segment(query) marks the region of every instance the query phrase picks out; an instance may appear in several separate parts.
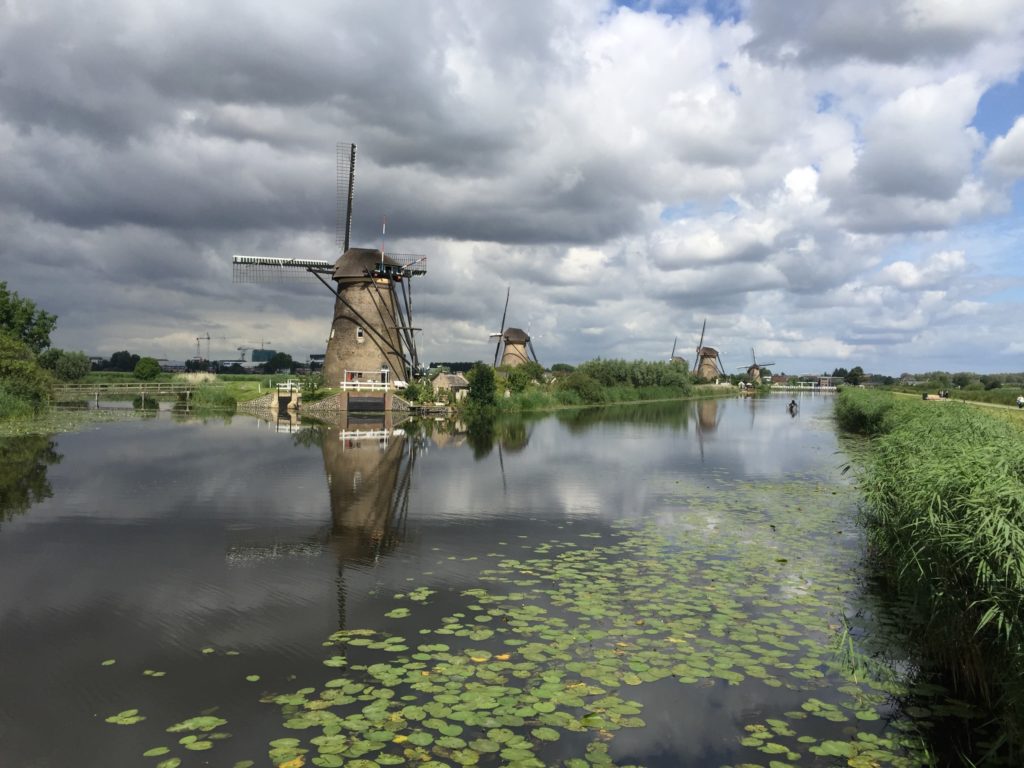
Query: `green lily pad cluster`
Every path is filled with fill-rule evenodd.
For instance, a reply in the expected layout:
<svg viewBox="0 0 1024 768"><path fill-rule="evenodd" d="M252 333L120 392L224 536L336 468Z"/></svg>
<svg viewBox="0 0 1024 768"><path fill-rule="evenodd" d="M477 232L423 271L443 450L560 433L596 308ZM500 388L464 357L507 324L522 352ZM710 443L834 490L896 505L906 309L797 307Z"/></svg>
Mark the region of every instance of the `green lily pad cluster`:
<svg viewBox="0 0 1024 768"><path fill-rule="evenodd" d="M463 591L464 607L417 631L423 642L364 628L339 631L328 639L334 653L324 663L344 675L265 700L281 706L284 729L303 734L271 742L270 758L279 764L300 759L316 765L489 765L546 766L546 744L565 743L577 757L564 761L567 766L611 765L616 730L645 727L642 704L628 696L629 689L669 680L689 686L766 686L805 696L800 706L763 722L750 722L736 734L736 749L753 765L800 764L826 755L840 743L851 765L917 766L919 741L911 728L884 725L898 714L892 701L909 690L891 675L870 678L836 652L845 619L837 612L836 595L850 592L859 543L842 534L853 502L834 488L801 482L775 488L733 487L726 503L708 489L671 487L656 522L619 526L609 534L584 533L574 545L549 540L533 547L535 557L516 559L492 552L493 567L480 571L480 586Z"/></svg>
<svg viewBox="0 0 1024 768"><path fill-rule="evenodd" d="M779 767L835 760L854 767L924 765L921 735L936 716L965 716L940 688L925 691L880 661L866 659L862 625L850 625L862 593L855 579L863 545L851 522L856 501L849 489L806 477L782 484L733 484L713 474L698 483L667 476L654 482L655 509L650 517L572 536L573 525L561 526L557 540L506 543L486 556L474 587L445 595L445 604L459 603L448 615L437 616L428 603L447 587L417 587L382 605L380 628L358 627L335 632L325 641L324 676L292 692L264 694L261 700L280 708L282 729L269 743L268 756L274 765L371 768L389 765L543 767L556 760L567 768L616 765L616 732L647 727L643 703L648 685L679 686L680 709L703 688L747 691L760 701L779 700L778 710L735 716L734 765ZM230 735L219 730L227 721L208 713L169 727L185 750L205 752ZM170 747L154 747L146 756L165 757ZM157 768L172 768L169 756Z"/></svg>

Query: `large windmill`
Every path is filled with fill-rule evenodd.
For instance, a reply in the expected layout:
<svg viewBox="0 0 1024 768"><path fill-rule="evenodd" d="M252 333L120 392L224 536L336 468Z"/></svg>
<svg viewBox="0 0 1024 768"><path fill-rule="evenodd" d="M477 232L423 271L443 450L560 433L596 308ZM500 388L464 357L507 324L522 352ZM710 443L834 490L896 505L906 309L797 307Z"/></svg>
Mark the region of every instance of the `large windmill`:
<svg viewBox="0 0 1024 768"><path fill-rule="evenodd" d="M499 365L499 353L502 366L515 367L531 361L538 362L529 334L520 328L506 327L505 323L510 294L510 286L506 295L506 300L499 331L489 334L491 339L497 338L494 360L495 368Z"/></svg>
<svg viewBox="0 0 1024 768"><path fill-rule="evenodd" d="M425 257L411 254L384 253L384 248L350 248L356 150L355 144L338 144L337 149L337 222L336 243L340 252L336 261L244 256L233 257L233 278L235 282L270 282L315 278L337 297L324 362L324 379L328 386L338 386L343 380L390 383L395 380L406 381L419 370L412 315L411 277L426 274Z"/></svg>
<svg viewBox="0 0 1024 768"><path fill-rule="evenodd" d="M700 341L698 345L692 370L697 379L709 381L726 375L721 363L718 351L712 347L704 346L703 342L706 328L706 317L702 327Z"/></svg>
<svg viewBox="0 0 1024 768"><path fill-rule="evenodd" d="M752 358L752 364L748 366L739 366L740 369L746 368L746 372L749 380L752 385L757 385L761 383L761 370L775 364L774 362L770 362L758 363L753 348L751 348Z"/></svg>

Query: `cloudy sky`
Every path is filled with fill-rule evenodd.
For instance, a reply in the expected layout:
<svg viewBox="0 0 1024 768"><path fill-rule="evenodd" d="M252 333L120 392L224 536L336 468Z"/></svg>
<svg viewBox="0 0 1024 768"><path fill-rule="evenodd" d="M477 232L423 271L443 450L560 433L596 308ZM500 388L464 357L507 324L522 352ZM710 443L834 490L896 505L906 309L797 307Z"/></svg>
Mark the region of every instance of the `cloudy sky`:
<svg viewBox="0 0 1024 768"><path fill-rule="evenodd" d="M1024 266L1019 256L1024 224L1024 0L741 0L613 3L596 0L260 1L0 0L0 281L59 316L54 345L106 356L121 349L178 360L194 355L197 336L210 335L213 358L237 357L236 347L266 344L301 359L324 348L334 299L322 286L233 284L231 254L335 259L335 142L358 145L353 245L379 246L386 215L388 250L427 254L428 274L413 283L423 360L489 360L507 286L512 286L508 324L529 329L543 364L605 357L667 359L674 342L691 358L703 323L729 370L750 362L751 351L788 374L851 367L890 374L935 370L1024 371Z"/></svg>

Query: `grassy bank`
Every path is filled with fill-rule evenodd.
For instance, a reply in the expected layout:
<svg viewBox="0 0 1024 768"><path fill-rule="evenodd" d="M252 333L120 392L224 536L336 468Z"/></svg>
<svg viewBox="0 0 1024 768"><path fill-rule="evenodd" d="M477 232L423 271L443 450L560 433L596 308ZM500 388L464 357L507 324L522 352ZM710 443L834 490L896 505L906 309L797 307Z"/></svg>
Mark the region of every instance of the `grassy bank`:
<svg viewBox="0 0 1024 768"><path fill-rule="evenodd" d="M1024 739L1024 433L1019 424L982 409L954 402L926 402L898 399L883 393L847 389L838 398L835 417L843 429L874 436L863 456L860 483L866 503L863 517L874 562L908 608L914 639L928 663L960 693L987 703L1004 718L1007 744L1018 756Z"/></svg>

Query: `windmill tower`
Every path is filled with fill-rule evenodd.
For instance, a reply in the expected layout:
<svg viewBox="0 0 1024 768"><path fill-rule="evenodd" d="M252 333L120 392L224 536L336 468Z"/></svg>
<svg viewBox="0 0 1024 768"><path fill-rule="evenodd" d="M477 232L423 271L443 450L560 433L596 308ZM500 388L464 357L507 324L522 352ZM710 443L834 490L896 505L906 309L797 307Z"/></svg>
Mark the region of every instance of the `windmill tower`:
<svg viewBox="0 0 1024 768"><path fill-rule="evenodd" d="M531 361L538 362L529 334L520 328L506 327L505 323L510 294L510 286L507 291L505 306L499 331L490 334L491 339L497 338L494 360L494 366L498 367L499 355L500 353L500 366L515 367Z"/></svg>
<svg viewBox="0 0 1024 768"><path fill-rule="evenodd" d="M695 376L699 380L709 381L717 378L726 375L721 363L719 354L716 349L702 345L706 328L706 318L705 318L692 370Z"/></svg>
<svg viewBox="0 0 1024 768"><path fill-rule="evenodd" d="M755 386L761 384L761 370L775 364L774 362L757 363L753 347L751 348L752 358L752 364L746 367L746 372L750 383ZM745 366L740 366L741 370Z"/></svg>
<svg viewBox="0 0 1024 768"><path fill-rule="evenodd" d="M234 282L268 282L315 278L336 296L323 367L325 384L338 387L342 382L382 383L389 386L396 380L407 381L420 370L412 318L411 277L426 274L425 256L385 253L384 248L350 248L356 145L339 144L337 148L337 183L338 207L336 242L340 252L336 261L243 256L235 255L233 261Z"/></svg>

